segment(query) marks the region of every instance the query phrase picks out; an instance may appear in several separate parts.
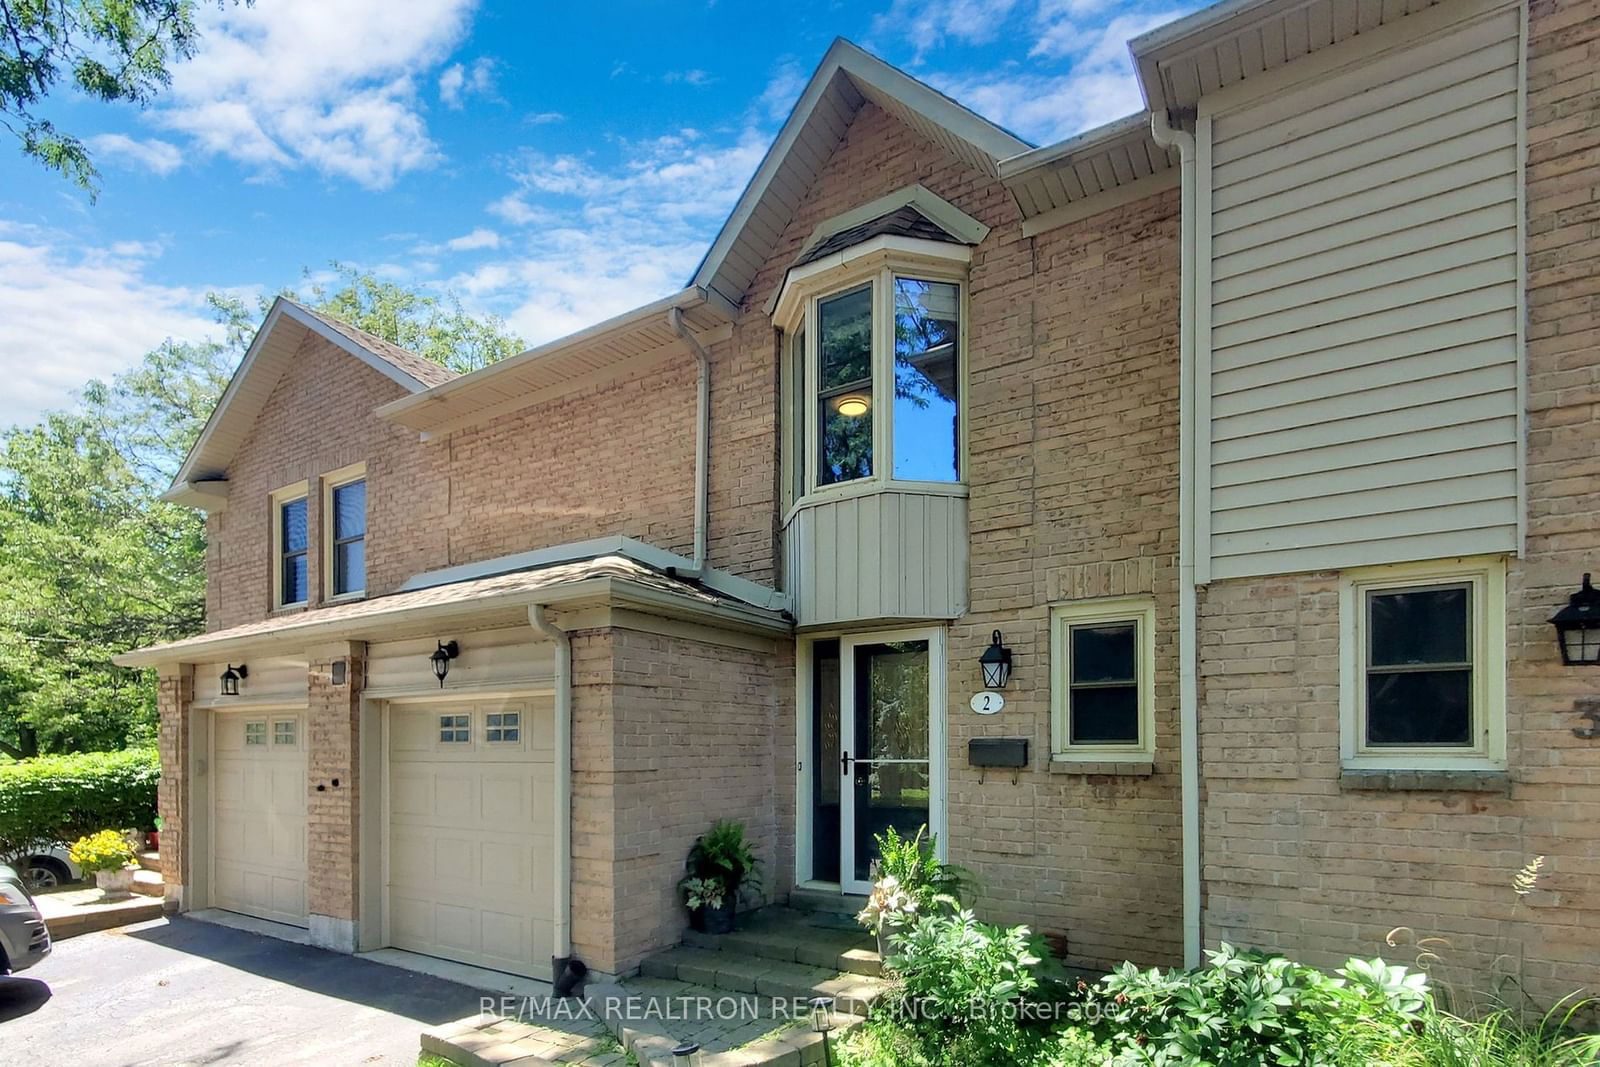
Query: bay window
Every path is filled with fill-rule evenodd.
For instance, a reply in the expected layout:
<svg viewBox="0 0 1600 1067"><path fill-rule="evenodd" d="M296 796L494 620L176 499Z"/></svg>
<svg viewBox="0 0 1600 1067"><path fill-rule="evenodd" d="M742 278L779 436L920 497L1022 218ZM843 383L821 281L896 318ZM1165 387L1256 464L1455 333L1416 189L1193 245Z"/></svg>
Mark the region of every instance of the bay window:
<svg viewBox="0 0 1600 1067"><path fill-rule="evenodd" d="M960 281L933 273L887 268L814 293L797 310L791 329L791 386L803 399L795 405L796 418L788 436L794 463L793 498L849 483L893 482L954 485L963 479L961 407L963 402L962 319L963 290Z"/></svg>

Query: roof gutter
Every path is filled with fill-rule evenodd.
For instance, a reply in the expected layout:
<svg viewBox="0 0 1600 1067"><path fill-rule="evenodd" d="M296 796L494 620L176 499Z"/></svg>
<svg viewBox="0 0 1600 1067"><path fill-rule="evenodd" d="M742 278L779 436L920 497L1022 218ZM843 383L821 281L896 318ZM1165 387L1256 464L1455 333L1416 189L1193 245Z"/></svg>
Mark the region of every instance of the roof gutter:
<svg viewBox="0 0 1600 1067"><path fill-rule="evenodd" d="M1197 667L1198 600L1196 583L1194 402L1197 388L1195 369L1197 299L1196 286L1196 143L1194 134L1171 124L1167 111L1155 109L1151 116L1151 134L1160 146L1179 149L1181 178L1181 240L1180 315L1179 600L1178 623L1183 932L1185 966L1199 966L1203 934L1198 736L1198 690Z"/></svg>
<svg viewBox="0 0 1600 1067"><path fill-rule="evenodd" d="M667 310L667 324L684 343L694 357L698 365L695 464L695 502L692 567L687 571L678 570L675 576L697 580L706 567L709 517L709 449L710 427L709 394L710 363L706 350L684 323L681 308L674 306Z"/></svg>

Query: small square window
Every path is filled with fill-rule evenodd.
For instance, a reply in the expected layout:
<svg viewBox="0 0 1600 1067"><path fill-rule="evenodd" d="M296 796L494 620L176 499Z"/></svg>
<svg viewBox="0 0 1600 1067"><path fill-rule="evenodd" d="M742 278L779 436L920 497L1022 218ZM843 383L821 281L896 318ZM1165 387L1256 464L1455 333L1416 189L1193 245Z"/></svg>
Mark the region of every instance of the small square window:
<svg viewBox="0 0 1600 1067"><path fill-rule="evenodd" d="M263 721L247 721L244 725L244 745L249 746L265 745L267 741L267 723Z"/></svg>
<svg viewBox="0 0 1600 1067"><path fill-rule="evenodd" d="M501 713L487 713L486 718L486 741L491 742L518 742L520 738L520 712L503 712Z"/></svg>
<svg viewBox="0 0 1600 1067"><path fill-rule="evenodd" d="M297 742L297 722L291 718L290 720L277 720L273 722L273 731L272 744L277 745L294 746Z"/></svg>
<svg viewBox="0 0 1600 1067"><path fill-rule="evenodd" d="M445 714L439 716L440 742L445 743L470 743L471 738L470 725L470 716L466 714Z"/></svg>
<svg viewBox="0 0 1600 1067"><path fill-rule="evenodd" d="M1153 703L1154 607L1148 597L1068 603L1052 608L1052 688L1053 756L1066 760L1148 760L1153 752Z"/></svg>
<svg viewBox="0 0 1600 1067"><path fill-rule="evenodd" d="M1343 733L1342 755L1346 765L1389 768L1497 767L1504 758L1504 561L1495 559L1451 561L1346 571L1340 604L1343 618L1341 698Z"/></svg>

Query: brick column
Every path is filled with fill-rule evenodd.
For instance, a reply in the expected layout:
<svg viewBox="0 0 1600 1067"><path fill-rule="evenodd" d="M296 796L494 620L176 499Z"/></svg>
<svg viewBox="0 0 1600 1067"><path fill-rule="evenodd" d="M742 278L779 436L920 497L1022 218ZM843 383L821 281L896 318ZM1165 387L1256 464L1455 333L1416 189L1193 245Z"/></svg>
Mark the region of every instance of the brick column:
<svg viewBox="0 0 1600 1067"><path fill-rule="evenodd" d="M158 811L162 820L160 850L166 910L178 910L185 907L190 868L191 786L189 775L192 733L191 714L194 690L192 664L162 665L159 671L158 707L159 717L158 745L162 776L158 788Z"/></svg>
<svg viewBox="0 0 1600 1067"><path fill-rule="evenodd" d="M359 762L361 693L364 683L364 643L337 643L309 649L307 734L309 743L307 797L307 847L309 934L313 945L351 953L356 950L359 897L359 821L360 817ZM342 666L343 679L335 682Z"/></svg>

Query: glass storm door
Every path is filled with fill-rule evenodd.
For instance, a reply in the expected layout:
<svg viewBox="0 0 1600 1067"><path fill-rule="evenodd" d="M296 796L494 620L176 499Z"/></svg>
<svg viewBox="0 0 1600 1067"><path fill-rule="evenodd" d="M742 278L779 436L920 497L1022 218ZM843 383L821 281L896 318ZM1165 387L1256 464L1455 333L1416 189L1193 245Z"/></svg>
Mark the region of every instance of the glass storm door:
<svg viewBox="0 0 1600 1067"><path fill-rule="evenodd" d="M877 854L874 836L892 826L908 837L926 824L935 834L941 829L942 769L932 763L942 697L942 650L936 638L925 631L909 635L861 635L840 641L840 725L839 729L840 883L844 892L865 893L871 889L871 865Z"/></svg>

